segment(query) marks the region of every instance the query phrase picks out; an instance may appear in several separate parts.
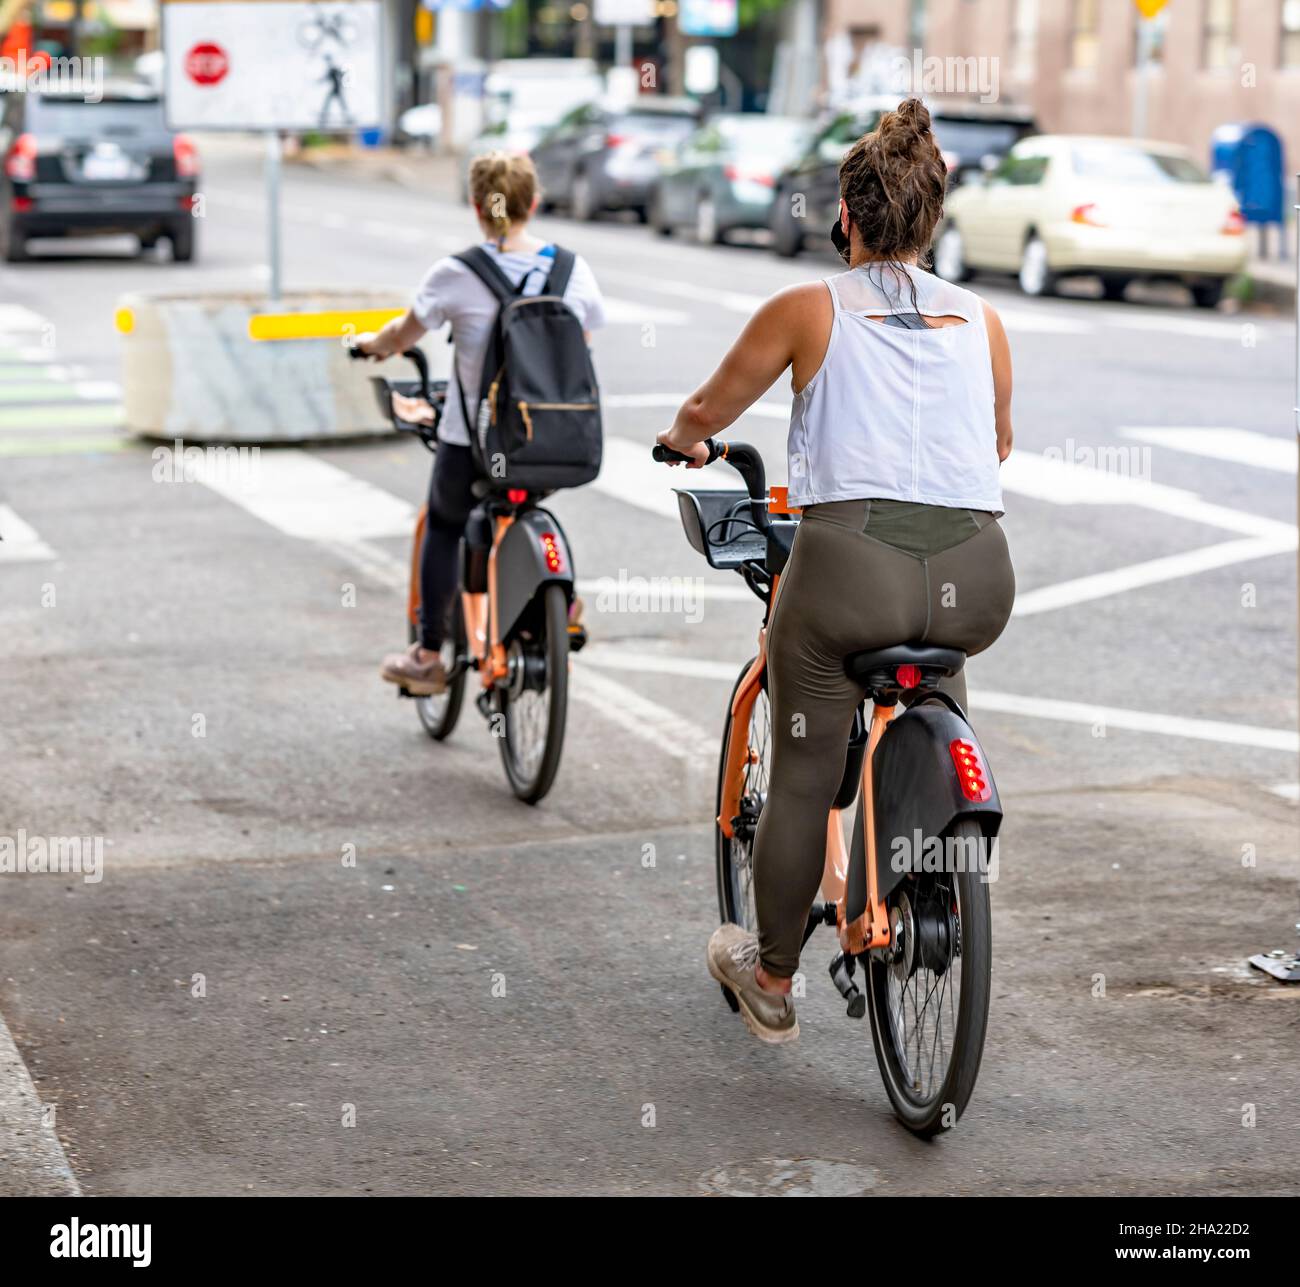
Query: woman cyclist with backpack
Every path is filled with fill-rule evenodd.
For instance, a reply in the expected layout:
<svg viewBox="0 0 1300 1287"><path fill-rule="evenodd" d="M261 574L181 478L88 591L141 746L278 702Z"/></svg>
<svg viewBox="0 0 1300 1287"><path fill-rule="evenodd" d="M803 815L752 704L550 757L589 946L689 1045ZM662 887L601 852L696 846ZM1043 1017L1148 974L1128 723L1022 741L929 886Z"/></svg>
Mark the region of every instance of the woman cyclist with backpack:
<svg viewBox="0 0 1300 1287"><path fill-rule="evenodd" d="M843 772L850 729L864 690L846 673L845 658L860 650L923 642L978 653L997 640L1012 611L1014 578L1000 518L999 464L1011 453L1011 361L1005 333L995 311L973 294L920 268L942 211L947 173L922 102L909 98L850 150L841 165L839 217L832 236L849 270L830 279L787 288L762 305L710 379L685 403L659 442L704 466L711 454L706 440L733 422L789 367L794 397L789 433L789 502L803 513L770 618L767 641L773 744L770 786L756 833L753 859L758 935L725 924L711 936L707 956L710 973L734 995L753 1034L775 1044L799 1035L789 991L824 864L826 821ZM965 681L960 675L943 685L964 705Z"/></svg>
<svg viewBox="0 0 1300 1287"><path fill-rule="evenodd" d="M454 395L447 398L438 430L438 445L429 487L426 532L420 559L421 602L419 636L406 652L387 655L381 667L381 677L417 696L439 695L446 687L446 673L440 654L448 613L458 582L457 550L469 515L477 501L472 488L480 475L473 455L466 409L477 405L484 360L498 312L497 296L460 257L440 259L424 276L410 310L375 333L358 337L356 350L378 361L414 346L426 332L450 322L454 344L453 375ZM536 296L543 290L555 266L559 248L532 235L527 226L541 199L537 177L529 157L498 152L479 157L472 164L469 177L470 198L485 238L480 250L520 296ZM605 323L603 300L592 270L580 256L575 256L562 299L577 316L587 336ZM409 420L418 421L423 411L418 399L399 399L398 413Z"/></svg>

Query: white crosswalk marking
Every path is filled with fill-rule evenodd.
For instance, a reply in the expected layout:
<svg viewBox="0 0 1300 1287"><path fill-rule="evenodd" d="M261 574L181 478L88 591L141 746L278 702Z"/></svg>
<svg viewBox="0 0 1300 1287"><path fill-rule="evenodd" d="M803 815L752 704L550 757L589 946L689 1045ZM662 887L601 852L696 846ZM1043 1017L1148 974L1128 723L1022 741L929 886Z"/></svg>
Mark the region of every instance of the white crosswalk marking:
<svg viewBox="0 0 1300 1287"><path fill-rule="evenodd" d="M35 530L8 505L0 504L0 562L27 562L51 560L55 558L54 552L39 536Z"/></svg>
<svg viewBox="0 0 1300 1287"><path fill-rule="evenodd" d="M1298 452L1295 436L1280 437L1231 427L1162 427L1130 426L1118 430L1123 436L1178 451L1209 458L1245 464L1279 473L1296 474Z"/></svg>

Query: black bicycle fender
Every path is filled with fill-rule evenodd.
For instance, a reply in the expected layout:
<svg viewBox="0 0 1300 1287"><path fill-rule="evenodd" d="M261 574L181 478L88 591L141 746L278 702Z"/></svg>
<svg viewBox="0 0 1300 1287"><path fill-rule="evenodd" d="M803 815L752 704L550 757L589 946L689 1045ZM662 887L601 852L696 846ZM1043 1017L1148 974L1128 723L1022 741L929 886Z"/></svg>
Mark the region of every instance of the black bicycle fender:
<svg viewBox="0 0 1300 1287"><path fill-rule="evenodd" d="M529 509L520 514L505 532L496 549L496 579L500 637L505 640L516 627L521 616L543 586L550 583L562 584L570 601L573 594L573 562L564 532L554 516L542 509ZM543 537L551 538L560 557L559 569L548 568Z"/></svg>
<svg viewBox="0 0 1300 1287"><path fill-rule="evenodd" d="M946 835L959 817L975 816L986 838L996 837L1003 816L996 784L975 734L960 711L939 698L931 698L911 707L890 721L873 758L873 795L875 808L877 887L882 899L898 885L908 871L921 868L923 842ZM989 788L989 799L981 801L968 798L961 787L950 745L959 738L976 747Z"/></svg>

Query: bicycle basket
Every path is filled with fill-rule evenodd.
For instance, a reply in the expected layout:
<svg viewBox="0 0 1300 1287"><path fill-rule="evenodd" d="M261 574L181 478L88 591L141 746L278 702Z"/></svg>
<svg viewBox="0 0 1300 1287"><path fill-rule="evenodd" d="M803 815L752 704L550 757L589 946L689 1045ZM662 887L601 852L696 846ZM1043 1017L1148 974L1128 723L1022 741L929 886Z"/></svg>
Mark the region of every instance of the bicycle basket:
<svg viewBox="0 0 1300 1287"><path fill-rule="evenodd" d="M682 524L689 542L715 569L734 570L747 559L762 560L766 557L766 539L753 526L749 497L746 492L733 489L719 490L697 490L676 489Z"/></svg>

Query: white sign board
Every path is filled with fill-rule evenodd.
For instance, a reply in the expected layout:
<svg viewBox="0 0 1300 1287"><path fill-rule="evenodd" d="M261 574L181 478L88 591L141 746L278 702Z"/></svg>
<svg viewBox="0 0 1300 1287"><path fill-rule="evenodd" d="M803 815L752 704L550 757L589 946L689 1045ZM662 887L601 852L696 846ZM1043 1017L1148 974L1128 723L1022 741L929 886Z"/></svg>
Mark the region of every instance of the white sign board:
<svg viewBox="0 0 1300 1287"><path fill-rule="evenodd" d="M164 0L162 14L164 103L168 125L171 129L349 132L382 123L382 25L380 0Z"/></svg>
<svg viewBox="0 0 1300 1287"><path fill-rule="evenodd" d="M643 26L654 22L656 17L654 0L595 0L593 17L596 24L611 26Z"/></svg>

